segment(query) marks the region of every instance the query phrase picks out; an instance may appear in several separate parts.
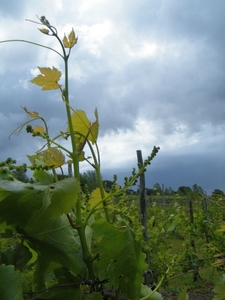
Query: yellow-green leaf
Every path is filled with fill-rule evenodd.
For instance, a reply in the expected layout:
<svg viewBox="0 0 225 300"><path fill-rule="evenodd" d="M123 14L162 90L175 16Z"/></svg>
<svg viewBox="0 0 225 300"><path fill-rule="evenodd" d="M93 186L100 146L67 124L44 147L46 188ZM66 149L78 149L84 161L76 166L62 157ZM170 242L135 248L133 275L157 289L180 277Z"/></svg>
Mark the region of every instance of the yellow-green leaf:
<svg viewBox="0 0 225 300"><path fill-rule="evenodd" d="M85 159L85 152L83 151L82 150L79 154L79 161L84 161ZM72 164L73 162L73 161L70 155L67 156L71 159L67 161L67 164Z"/></svg>
<svg viewBox="0 0 225 300"><path fill-rule="evenodd" d="M39 117L39 113L35 111L32 112L28 111L26 107L22 107L22 108L30 117L35 118Z"/></svg>
<svg viewBox="0 0 225 300"><path fill-rule="evenodd" d="M54 168L57 168L61 166L65 163L65 157L61 151L59 149L55 148L49 148L49 149L39 152L35 155L29 156L27 156L31 163L34 165L34 164L38 166L54 166Z"/></svg>
<svg viewBox="0 0 225 300"><path fill-rule="evenodd" d="M49 34L49 30L45 28L40 28L42 29L38 28L40 32L42 32L44 34L48 35Z"/></svg>
<svg viewBox="0 0 225 300"><path fill-rule="evenodd" d="M224 224L220 227L221 228L216 230L216 231L225 232L225 224Z"/></svg>
<svg viewBox="0 0 225 300"><path fill-rule="evenodd" d="M77 45L78 37L75 36L75 33L73 28L72 30L68 36L67 38L66 35L64 35L63 42L65 48L72 48L76 43Z"/></svg>
<svg viewBox="0 0 225 300"><path fill-rule="evenodd" d="M81 146L85 140L91 141L93 145L97 142L98 132L99 127L97 110L96 108L95 113L96 121L92 124L88 118L87 119L86 113L82 110L77 110L73 113L72 118L73 129L76 133L75 132L75 136L77 144ZM68 130L69 132L69 127Z"/></svg>
<svg viewBox="0 0 225 300"><path fill-rule="evenodd" d="M102 198L101 195L101 193L100 188L96 188L91 194L91 197L89 201L90 207L91 208L93 208L96 204L100 202ZM103 206L102 202L100 205L99 203L99 207L103 207ZM105 196L109 195L107 194L109 193L105 192Z"/></svg>
<svg viewBox="0 0 225 300"><path fill-rule="evenodd" d="M85 159L85 155L84 151L81 151L79 155L79 161L84 161Z"/></svg>
<svg viewBox="0 0 225 300"><path fill-rule="evenodd" d="M44 133L44 128L42 126L38 125L36 125L33 129L34 133L37 133L38 132L42 134Z"/></svg>
<svg viewBox="0 0 225 300"><path fill-rule="evenodd" d="M42 90L47 90L58 89L62 86L57 82L59 81L62 74L59 70L53 67L52 69L50 68L44 68L38 67L38 68L41 73L40 75L31 80L31 82L40 86L42 86Z"/></svg>
<svg viewBox="0 0 225 300"><path fill-rule="evenodd" d="M99 127L98 114L97 107L94 112L94 113L96 120L93 124L92 122L92 128L90 134L89 139L93 144L96 143L98 135Z"/></svg>

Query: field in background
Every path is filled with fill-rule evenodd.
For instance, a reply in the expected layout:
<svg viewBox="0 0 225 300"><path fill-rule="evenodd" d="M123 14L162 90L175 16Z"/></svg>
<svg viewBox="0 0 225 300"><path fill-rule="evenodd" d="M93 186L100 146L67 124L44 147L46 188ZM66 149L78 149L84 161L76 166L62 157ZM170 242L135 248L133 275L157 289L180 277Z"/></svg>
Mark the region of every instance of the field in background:
<svg viewBox="0 0 225 300"><path fill-rule="evenodd" d="M168 273L164 281L163 290L168 292L177 294L181 291L186 288L189 292L194 291L200 293L207 292L209 298L204 299L212 299L212 290L215 284L224 272L225 241L223 229L225 217L225 197L210 197L210 198L192 194L188 196L180 196L176 195L170 196L146 196L147 210L147 221L149 256L149 278L150 284L154 287L160 279L165 273L169 269ZM131 214L137 217L140 212L139 196L128 196ZM134 222L134 216L130 223Z"/></svg>

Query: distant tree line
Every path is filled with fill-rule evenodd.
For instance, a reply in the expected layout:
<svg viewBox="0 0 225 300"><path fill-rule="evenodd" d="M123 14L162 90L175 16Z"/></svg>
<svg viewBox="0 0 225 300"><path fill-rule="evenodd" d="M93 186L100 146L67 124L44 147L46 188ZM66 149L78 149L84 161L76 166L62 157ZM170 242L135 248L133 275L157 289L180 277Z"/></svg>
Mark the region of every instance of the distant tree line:
<svg viewBox="0 0 225 300"><path fill-rule="evenodd" d="M169 187L164 189L163 185L159 184L160 183L155 183L152 188L146 188L146 192L147 196L154 196L158 195L165 196L171 196L175 195L184 196L194 193L204 195L205 193L204 189L200 185L195 184L191 187L187 186L180 186L176 191ZM14 167L16 161L9 157L4 163L4 167L8 167L11 171L12 175L18 180L24 182L34 182L33 178L29 178L26 173L27 171L26 165L24 164L18 168ZM80 174L80 180L82 190L86 186L90 193L98 187L98 180L95 171L89 170ZM114 184L113 181L107 180L102 180L106 191L109 192ZM218 189L214 189L212 192L212 197L225 196L225 194L222 190ZM129 195L139 194L139 187L137 190L131 189L127 189L126 193ZM69 176L67 175L58 174L58 179L61 180Z"/></svg>
<svg viewBox="0 0 225 300"><path fill-rule="evenodd" d="M176 190L178 191L173 190L171 187L163 189L163 187L158 183L157 183L153 185L153 188L147 188L146 191L148 196L164 195L167 196L177 195L182 196L186 196L194 193L197 194L205 195L205 193L204 189L200 186L196 184L195 183L192 187L186 186L181 186ZM212 193L213 198L214 197L217 196L225 196L225 195L223 191L219 189L215 189Z"/></svg>

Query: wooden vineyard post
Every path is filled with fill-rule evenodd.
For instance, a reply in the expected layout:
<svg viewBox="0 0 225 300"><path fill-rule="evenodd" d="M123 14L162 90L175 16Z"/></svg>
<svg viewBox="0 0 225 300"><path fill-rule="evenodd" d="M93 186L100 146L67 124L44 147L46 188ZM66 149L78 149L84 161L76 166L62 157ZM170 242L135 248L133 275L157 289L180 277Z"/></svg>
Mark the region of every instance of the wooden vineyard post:
<svg viewBox="0 0 225 300"><path fill-rule="evenodd" d="M208 224L209 226L209 218L206 199L205 196L202 200L203 209L205 217L206 225L205 229L205 233L206 243L209 243L210 242L209 235Z"/></svg>
<svg viewBox="0 0 225 300"><path fill-rule="evenodd" d="M147 221L146 202L146 198L145 179L145 173L142 173L140 176L140 219L141 223L144 228L144 229L143 233L146 244L148 245L148 240L147 225ZM141 150L137 150L137 160L139 165L142 166L143 166L143 161L142 154ZM148 285L149 285L149 279L148 272L146 272L144 276L145 276L145 284ZM148 251L146 254L146 261L148 265L148 268L150 265L150 257Z"/></svg>
<svg viewBox="0 0 225 300"><path fill-rule="evenodd" d="M69 163L68 166L68 175L69 177L73 177L72 166L73 165Z"/></svg>
<svg viewBox="0 0 225 300"><path fill-rule="evenodd" d="M191 196L189 196L188 199L189 205L189 207L190 221L192 227L194 223L193 204L193 201L191 200L193 200ZM199 274L198 267L198 265L194 270L193 274L193 278L194 282L197 281L198 278L201 278ZM196 249L194 239L191 239L191 246L194 250L196 254Z"/></svg>
<svg viewBox="0 0 225 300"><path fill-rule="evenodd" d="M194 222L193 207L192 202L192 198L190 195L188 198L189 208L190 222L193 227ZM194 250L196 252L195 244L194 240L191 240L191 246Z"/></svg>

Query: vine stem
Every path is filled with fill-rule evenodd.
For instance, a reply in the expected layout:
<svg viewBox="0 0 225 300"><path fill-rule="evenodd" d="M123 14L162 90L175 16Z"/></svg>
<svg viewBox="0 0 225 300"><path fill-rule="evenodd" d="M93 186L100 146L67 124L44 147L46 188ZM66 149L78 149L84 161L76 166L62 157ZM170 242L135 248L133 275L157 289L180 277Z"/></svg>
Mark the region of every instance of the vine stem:
<svg viewBox="0 0 225 300"><path fill-rule="evenodd" d="M172 262L171 266L169 266L165 273L161 278L159 282L153 291L149 294L139 299L142 300L146 300L151 298L149 297L152 297L162 284L165 278L168 274L170 270L170 269L174 264L175 257Z"/></svg>
<svg viewBox="0 0 225 300"><path fill-rule="evenodd" d="M52 28L51 26L48 26L59 42L62 48L65 72L65 86L62 92L62 97L64 101L66 108L67 117L70 133L71 142L72 148L72 152L71 154L73 163L74 171L74 178L80 183L79 162L79 151L78 151L75 137L74 132L70 107L69 98L69 89L68 66L68 61L70 53L70 48L68 55L67 55L63 44L61 40ZM86 264L89 274L89 278L95 278L95 275L93 267L92 256L87 244L87 240L85 234L86 223L82 219L81 200L81 196L80 192L74 197L77 197L76 206L76 225L78 233L80 238L81 246L83 254L83 259Z"/></svg>
<svg viewBox="0 0 225 300"><path fill-rule="evenodd" d="M89 148L91 151L94 161L94 166L98 180L98 182L100 190L101 197L103 205L106 218L109 223L110 223L110 219L109 212L107 205L107 202L103 199L105 199L105 193L101 176L100 169L100 158L98 149L97 147L98 160L97 158L94 151L92 146L90 142L90 141L87 140L87 141Z"/></svg>

